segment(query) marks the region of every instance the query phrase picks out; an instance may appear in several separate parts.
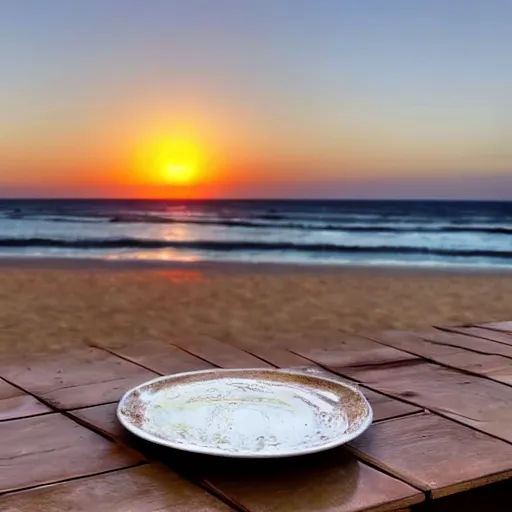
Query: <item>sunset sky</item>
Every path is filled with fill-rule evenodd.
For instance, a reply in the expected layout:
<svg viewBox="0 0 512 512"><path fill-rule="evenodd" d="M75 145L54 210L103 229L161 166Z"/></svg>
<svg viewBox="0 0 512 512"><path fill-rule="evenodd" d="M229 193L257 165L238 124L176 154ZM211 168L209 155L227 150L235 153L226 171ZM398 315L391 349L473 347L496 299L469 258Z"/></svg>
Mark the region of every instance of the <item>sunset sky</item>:
<svg viewBox="0 0 512 512"><path fill-rule="evenodd" d="M506 0L165 0L1 0L0 5L0 196L107 197L456 197L512 198L512 1Z"/></svg>

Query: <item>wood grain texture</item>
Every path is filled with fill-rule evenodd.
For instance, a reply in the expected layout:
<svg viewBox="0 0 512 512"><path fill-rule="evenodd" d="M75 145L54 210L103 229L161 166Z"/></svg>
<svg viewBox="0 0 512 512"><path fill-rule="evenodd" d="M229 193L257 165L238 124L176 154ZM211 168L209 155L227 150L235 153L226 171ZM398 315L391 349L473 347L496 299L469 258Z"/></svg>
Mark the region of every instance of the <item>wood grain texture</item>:
<svg viewBox="0 0 512 512"><path fill-rule="evenodd" d="M475 327L480 327L493 330L507 332L512 333L512 321L506 321L502 322L495 322L484 324L475 325Z"/></svg>
<svg viewBox="0 0 512 512"><path fill-rule="evenodd" d="M340 337L338 344L327 347L315 347L293 349L293 352L322 366L327 368L336 367L334 368L376 366L395 364L409 361L420 360L420 357L378 343L367 338L351 336Z"/></svg>
<svg viewBox="0 0 512 512"><path fill-rule="evenodd" d="M176 345L183 350L207 361L213 365L222 368L267 368L273 366L269 364L249 353L232 345L226 344L209 337L199 337L197 338L184 340L181 344L179 341Z"/></svg>
<svg viewBox="0 0 512 512"><path fill-rule="evenodd" d="M4 359L0 363L0 376L4 376L9 381L41 398L55 407L62 409L80 408L86 406L116 401L130 388L158 375L97 348L85 348L56 354L44 354L21 358Z"/></svg>
<svg viewBox="0 0 512 512"><path fill-rule="evenodd" d="M356 380L373 389L431 410L479 430L512 443L512 388L485 378L478 377L437 365L424 362L410 361L406 364L391 366L381 366L339 369L340 373ZM332 371L338 371L333 366Z"/></svg>
<svg viewBox="0 0 512 512"><path fill-rule="evenodd" d="M104 435L118 441L126 442L126 435L128 432L123 428L116 415L117 407L117 403L112 403L87 408L74 410L69 413L72 417L77 419L81 423L100 432Z"/></svg>
<svg viewBox="0 0 512 512"><path fill-rule="evenodd" d="M457 347L479 353L504 356L512 359L512 346L507 345L484 339L453 332L444 331L436 329L430 329L414 333L415 336L439 345L443 345L451 347Z"/></svg>
<svg viewBox="0 0 512 512"><path fill-rule="evenodd" d="M461 348L454 346L437 343L422 338L419 334L408 331L399 331L394 330L390 331L384 331L372 333L365 335L370 339L379 343L405 351L421 357L432 358L436 357L440 358L461 352Z"/></svg>
<svg viewBox="0 0 512 512"><path fill-rule="evenodd" d="M243 348L248 352L263 360L273 366L280 368L290 368L294 367L298 368L305 367L313 367L318 365L282 347L276 347L267 345L263 343L255 344Z"/></svg>
<svg viewBox="0 0 512 512"><path fill-rule="evenodd" d="M424 500L424 494L401 481L376 470L359 461L343 449L336 449L321 454L285 460L261 461L245 461L241 464L230 461L207 468L204 483L212 489L240 505L243 509L253 512L324 512L352 512L370 510L377 512L401 509Z"/></svg>
<svg viewBox="0 0 512 512"><path fill-rule="evenodd" d="M505 332L488 329L477 327L464 327L462 328L446 328L444 329L450 332L454 332L489 340L493 341L507 345L512 346L512 333Z"/></svg>
<svg viewBox="0 0 512 512"><path fill-rule="evenodd" d="M373 426L361 436L348 445L364 460L422 489L431 491L434 499L509 478L512 474L512 445L489 436L434 414L420 414L381 423Z"/></svg>
<svg viewBox="0 0 512 512"><path fill-rule="evenodd" d="M90 477L37 489L16 493L3 497L0 506L2 512L33 512L37 511L54 512L183 512L229 512L230 508L200 488L185 480L166 468L152 464L117 471L104 475Z"/></svg>
<svg viewBox="0 0 512 512"><path fill-rule="evenodd" d="M387 396L360 385L360 389L368 400L373 410L373 421L377 422L399 417L418 413L422 411L420 407L407 403L401 401Z"/></svg>
<svg viewBox="0 0 512 512"><path fill-rule="evenodd" d="M443 358L439 362L453 368L460 369L478 375L484 376L497 382L503 383L508 385L512 385L512 360L501 356L480 354L464 352L459 354L455 354Z"/></svg>
<svg viewBox="0 0 512 512"><path fill-rule="evenodd" d="M486 377L496 381L512 385L512 359L498 355L478 353L468 350L423 339L413 333L398 331L386 331L370 335L373 340L423 357L443 365Z"/></svg>
<svg viewBox="0 0 512 512"><path fill-rule="evenodd" d="M37 415L48 413L52 411L51 409L30 395L0 379L0 421Z"/></svg>
<svg viewBox="0 0 512 512"><path fill-rule="evenodd" d="M168 375L177 373L207 369L215 367L213 365L180 349L173 345L155 341L145 341L137 344L129 344L122 347L108 348L109 351L155 372L161 375Z"/></svg>
<svg viewBox="0 0 512 512"><path fill-rule="evenodd" d="M0 492L4 492L58 481L135 465L143 461L141 457L102 437L58 413L42 416L8 421L0 423L0 458L2 462L2 469L0 473Z"/></svg>

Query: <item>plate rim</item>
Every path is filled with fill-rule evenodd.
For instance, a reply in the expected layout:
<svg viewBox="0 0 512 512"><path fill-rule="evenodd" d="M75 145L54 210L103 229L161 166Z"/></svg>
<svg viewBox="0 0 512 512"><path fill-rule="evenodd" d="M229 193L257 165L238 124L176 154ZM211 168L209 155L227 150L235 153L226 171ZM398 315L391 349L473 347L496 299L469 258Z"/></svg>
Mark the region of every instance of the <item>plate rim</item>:
<svg viewBox="0 0 512 512"><path fill-rule="evenodd" d="M229 458L250 459L284 458L317 453L332 449L347 443L364 433L369 428L373 421L373 410L367 398L357 385L325 376L293 369L265 368L211 368L158 376L139 384L126 391L118 402L116 409L116 416L121 425L134 435L152 443L178 450L191 453ZM299 376L307 375L315 380L328 381L349 389L356 393L367 406L368 413L359 429L349 435L342 435L337 439L318 446L279 453L266 453L248 452L234 453L214 448L203 447L191 444L184 445L164 439L147 432L127 421L120 411L127 397L140 388L151 384L184 376L206 374L217 374L242 373L246 372L288 373Z"/></svg>

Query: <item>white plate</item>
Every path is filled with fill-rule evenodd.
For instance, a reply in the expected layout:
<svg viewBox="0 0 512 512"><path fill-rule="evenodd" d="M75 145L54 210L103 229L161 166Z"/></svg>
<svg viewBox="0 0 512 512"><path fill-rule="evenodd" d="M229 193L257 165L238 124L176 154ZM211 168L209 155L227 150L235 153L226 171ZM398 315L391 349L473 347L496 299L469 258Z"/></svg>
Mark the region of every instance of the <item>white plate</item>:
<svg viewBox="0 0 512 512"><path fill-rule="evenodd" d="M355 387L338 381L301 372L260 369L226 370L215 369L184 373L157 378L133 388L123 396L118 406L117 415L122 425L134 434L149 441L180 450L219 456L246 458L266 458L294 456L322 451L345 443L360 435L372 422L372 409L362 393Z"/></svg>

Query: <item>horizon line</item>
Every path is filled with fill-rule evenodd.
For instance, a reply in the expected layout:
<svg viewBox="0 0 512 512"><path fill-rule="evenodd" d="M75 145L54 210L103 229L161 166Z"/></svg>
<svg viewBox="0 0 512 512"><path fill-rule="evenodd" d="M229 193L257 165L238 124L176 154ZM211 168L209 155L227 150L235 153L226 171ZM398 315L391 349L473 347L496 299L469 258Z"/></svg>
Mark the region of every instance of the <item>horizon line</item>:
<svg viewBox="0 0 512 512"><path fill-rule="evenodd" d="M201 202L205 201L212 202L232 201L275 202L280 202L284 201L293 202L303 202L307 201L314 202L342 202L340 201L350 202L358 201L407 202L415 201L432 202L512 202L512 197L508 199L448 198L436 198L432 197L422 198L418 197L404 198L380 198L378 197L370 198L288 198L284 197L280 198L268 198L258 197L254 198L244 197L238 198L234 197L218 198L174 198L159 198L115 197L10 197L4 197L0 196L0 201L153 201L186 202Z"/></svg>

